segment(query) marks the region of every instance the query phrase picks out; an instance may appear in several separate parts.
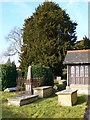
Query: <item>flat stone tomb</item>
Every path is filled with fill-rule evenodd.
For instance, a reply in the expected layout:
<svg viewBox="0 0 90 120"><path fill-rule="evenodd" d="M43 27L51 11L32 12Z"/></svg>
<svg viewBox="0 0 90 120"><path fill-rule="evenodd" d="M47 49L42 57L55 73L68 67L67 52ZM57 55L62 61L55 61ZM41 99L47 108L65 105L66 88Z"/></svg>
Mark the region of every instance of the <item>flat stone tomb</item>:
<svg viewBox="0 0 90 120"><path fill-rule="evenodd" d="M39 95L40 98L44 98L49 97L52 93L52 86L44 86L40 87L34 88L33 87L34 95Z"/></svg>
<svg viewBox="0 0 90 120"><path fill-rule="evenodd" d="M76 104L77 100L77 90L67 89L56 93L58 96L58 104L62 106L71 106L75 104Z"/></svg>
<svg viewBox="0 0 90 120"><path fill-rule="evenodd" d="M24 94L24 95L10 98L6 99L8 100L8 105L11 105L20 106L28 104L38 99L38 95L28 95Z"/></svg>

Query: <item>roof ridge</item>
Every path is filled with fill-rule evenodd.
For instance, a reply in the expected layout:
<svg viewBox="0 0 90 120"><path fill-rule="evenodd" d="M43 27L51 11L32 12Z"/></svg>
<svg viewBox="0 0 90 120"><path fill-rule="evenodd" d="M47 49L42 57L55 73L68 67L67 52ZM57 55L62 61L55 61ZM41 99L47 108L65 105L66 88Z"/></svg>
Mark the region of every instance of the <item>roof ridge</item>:
<svg viewBox="0 0 90 120"><path fill-rule="evenodd" d="M90 52L90 49L85 49L83 50L73 50L67 51L67 53L74 52Z"/></svg>

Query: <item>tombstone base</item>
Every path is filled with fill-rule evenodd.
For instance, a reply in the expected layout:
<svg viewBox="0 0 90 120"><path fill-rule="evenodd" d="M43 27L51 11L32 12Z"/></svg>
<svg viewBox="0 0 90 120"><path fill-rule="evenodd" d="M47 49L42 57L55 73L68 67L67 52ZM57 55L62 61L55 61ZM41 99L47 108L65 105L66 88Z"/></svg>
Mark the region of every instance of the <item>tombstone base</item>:
<svg viewBox="0 0 90 120"><path fill-rule="evenodd" d="M40 98L44 98L48 97L52 95L52 86L41 86L43 87L39 87L33 88L34 92L34 95L39 95Z"/></svg>
<svg viewBox="0 0 90 120"><path fill-rule="evenodd" d="M38 99L38 95L21 95L23 96L19 96L6 99L8 100L8 105L11 105L20 106L28 104Z"/></svg>
<svg viewBox="0 0 90 120"><path fill-rule="evenodd" d="M67 89L56 93L57 96L58 94L58 104L62 106L71 106L75 104L76 104L77 100L77 90Z"/></svg>

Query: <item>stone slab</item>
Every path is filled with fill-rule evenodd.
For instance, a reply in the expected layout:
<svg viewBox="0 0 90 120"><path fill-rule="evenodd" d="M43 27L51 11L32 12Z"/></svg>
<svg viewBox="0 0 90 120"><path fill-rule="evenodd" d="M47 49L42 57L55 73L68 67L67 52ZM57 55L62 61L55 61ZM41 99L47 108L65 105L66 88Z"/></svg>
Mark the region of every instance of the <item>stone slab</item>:
<svg viewBox="0 0 90 120"><path fill-rule="evenodd" d="M16 91L17 89L17 87L10 87L12 88L7 88L3 91L11 92L12 91Z"/></svg>
<svg viewBox="0 0 90 120"><path fill-rule="evenodd" d="M58 95L71 94L72 94L78 90L68 89L67 89L56 93Z"/></svg>
<svg viewBox="0 0 90 120"><path fill-rule="evenodd" d="M21 96L18 96L6 99L8 100L8 105L11 105L20 106L28 104L38 99L38 95L27 95L25 94Z"/></svg>
<svg viewBox="0 0 90 120"><path fill-rule="evenodd" d="M62 106L71 106L75 104L76 104L77 100L77 90L73 90L69 89L68 90L64 90L56 93L57 96L58 94L58 104Z"/></svg>
<svg viewBox="0 0 90 120"><path fill-rule="evenodd" d="M52 93L52 86L41 86L43 87L39 87L33 88L34 94L35 95L39 95L40 98L44 98L49 97Z"/></svg>
<svg viewBox="0 0 90 120"><path fill-rule="evenodd" d="M32 89L36 90L42 90L52 88L52 86L43 86L34 88Z"/></svg>

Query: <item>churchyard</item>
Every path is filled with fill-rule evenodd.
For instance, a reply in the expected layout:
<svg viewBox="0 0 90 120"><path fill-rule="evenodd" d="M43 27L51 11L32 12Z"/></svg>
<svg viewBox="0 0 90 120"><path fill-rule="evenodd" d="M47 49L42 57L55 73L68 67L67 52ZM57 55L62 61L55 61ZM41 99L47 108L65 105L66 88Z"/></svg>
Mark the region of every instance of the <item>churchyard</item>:
<svg viewBox="0 0 90 120"><path fill-rule="evenodd" d="M2 118L62 118L75 118L73 119L80 118L84 118L86 113L85 111L87 108L88 94L84 95L82 91L82 94L77 94L78 89L74 88L74 89L67 85L65 88L65 86L61 89L58 89L59 86L61 88L61 84L62 85L66 85L67 81L69 84L69 81L63 80L62 81L60 76L58 76L54 81L50 69L50 68L43 66L37 66L37 70L35 65L35 69L31 66L29 66L28 69L26 78L24 78L24 73L22 72L23 73L21 78L18 77L16 81L17 81L17 85L16 87L17 89L12 92L5 90L0 92L2 95L1 94L2 104ZM40 76L35 78L34 73L34 71L36 75L38 75L42 73L42 75L45 75L45 79L41 77L40 79ZM36 71L40 71L41 69L41 73ZM77 84L76 82L74 83L73 81L73 84ZM85 74L87 73L88 75L88 72L85 72ZM89 90L87 89L86 89L87 91ZM31 69L33 68L34 70ZM47 73L45 72L48 71ZM74 76L74 71L73 74ZM86 84L85 81L84 83ZM34 79L33 77L34 75ZM87 80L89 80L88 78ZM47 77L48 76L50 77ZM49 81L50 80L52 81Z"/></svg>
<svg viewBox="0 0 90 120"><path fill-rule="evenodd" d="M84 111L86 107L86 102L87 96L85 95L78 95L77 104L73 106L62 106L58 105L58 97L56 96L54 97L52 96L48 98L40 98L32 103L27 105L21 106L22 107L18 106L14 106L12 105L8 106L8 103L7 98L9 98L17 96L16 92L2 92L2 118L83 118Z"/></svg>
<svg viewBox="0 0 90 120"><path fill-rule="evenodd" d="M64 9L54 2L46 0L36 8L34 14L30 8L30 16L24 19L24 23L22 28L16 28L12 29L10 33L5 37L9 43L7 47L4 45L5 48L7 48L5 53L3 52L5 54L0 56L4 57L8 57L7 63L2 62L2 58L0 58L1 63L0 66L0 94L1 98L0 105L0 118L5 119L12 119L29 118L58 118L62 120L62 118L73 119L73 120L79 118L80 120L84 118L89 118L90 116L90 71L90 58L89 60L90 52L90 40L85 35L81 40L81 38L76 30L78 24L83 22L76 23L79 21L73 19L71 20L70 16L67 12L67 7ZM20 65L18 67L16 60L15 62L10 60L15 55L19 55L12 60L17 59ZM6 21L14 21L14 19L8 20L8 16ZM77 15L74 15L74 11L70 9L73 13L72 14L77 17ZM24 7L29 8L25 3ZM20 18L17 17L17 21L19 22ZM13 13L11 17L12 19ZM77 39L80 38L80 40ZM23 21L22 17L21 18Z"/></svg>
<svg viewBox="0 0 90 120"><path fill-rule="evenodd" d="M33 89L35 90L33 94L39 95L39 98L34 101L29 103L30 104L26 104L22 106L16 105L11 104L10 106L8 103L8 99L10 99L14 97L15 98L20 95L21 96L23 96L23 92L26 92L26 95L30 95L30 91L28 94L27 92L32 89L30 89L32 86L29 89L28 87L25 91L21 90L23 91L17 91L11 92L3 91L1 92L2 96L1 95L2 103L2 116L3 120L5 118L13 118L11 119L16 118L59 118L60 119L65 118L69 118L67 119L71 118L75 119L78 118L82 119L84 116L84 111L86 107L87 109L86 103L87 99L87 95L77 95L77 102L72 106L73 105L67 106L69 105L63 106L62 107L59 103L58 105L58 96L54 93L58 93L55 91L54 92L51 88L53 87L37 87ZM62 83L60 82L61 78L59 81L59 77L58 79L58 83ZM30 73L29 76L26 78L30 79L28 78L32 75ZM49 89L49 96L47 96L48 90ZM45 91L45 97L44 94L44 89ZM63 101L68 101L64 99ZM52 93L51 95L50 93L51 91ZM56 82L55 86L57 84ZM16 102L15 100L14 103Z"/></svg>

